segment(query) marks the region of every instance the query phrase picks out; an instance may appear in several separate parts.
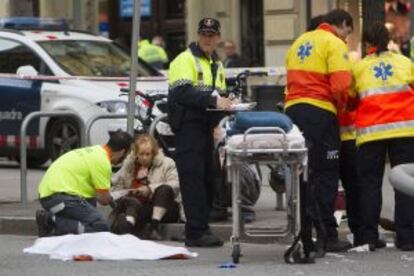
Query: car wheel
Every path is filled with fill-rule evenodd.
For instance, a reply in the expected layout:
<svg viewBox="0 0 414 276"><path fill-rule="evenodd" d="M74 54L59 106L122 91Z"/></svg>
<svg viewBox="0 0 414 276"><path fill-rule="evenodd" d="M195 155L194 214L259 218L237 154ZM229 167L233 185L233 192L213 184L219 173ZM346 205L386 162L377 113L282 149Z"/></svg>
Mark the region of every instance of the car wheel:
<svg viewBox="0 0 414 276"><path fill-rule="evenodd" d="M53 121L48 129L46 139L46 146L48 154L52 161L56 159L63 154L73 149L80 147L80 129L77 122L72 119L68 118L64 118Z"/></svg>

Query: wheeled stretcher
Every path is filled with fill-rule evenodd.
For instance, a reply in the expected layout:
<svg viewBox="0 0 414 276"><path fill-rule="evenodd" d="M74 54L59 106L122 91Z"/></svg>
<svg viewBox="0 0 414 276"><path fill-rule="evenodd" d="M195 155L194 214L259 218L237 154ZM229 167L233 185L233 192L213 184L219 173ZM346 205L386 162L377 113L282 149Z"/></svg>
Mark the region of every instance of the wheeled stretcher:
<svg viewBox="0 0 414 276"><path fill-rule="evenodd" d="M241 134L232 135L226 139L226 164L228 179L232 184L232 210L233 222L231 242L233 263L238 263L241 252L240 238L242 234L252 237L280 238L289 236L294 237L298 237L300 233L301 225L300 190L300 179L302 176L306 178L307 170L307 149L305 145L305 140L298 128L295 125L287 134L281 127L250 127ZM281 228L245 228L241 218L240 201L240 166L244 163L253 164L282 166L285 170L287 213L287 222L285 227Z"/></svg>

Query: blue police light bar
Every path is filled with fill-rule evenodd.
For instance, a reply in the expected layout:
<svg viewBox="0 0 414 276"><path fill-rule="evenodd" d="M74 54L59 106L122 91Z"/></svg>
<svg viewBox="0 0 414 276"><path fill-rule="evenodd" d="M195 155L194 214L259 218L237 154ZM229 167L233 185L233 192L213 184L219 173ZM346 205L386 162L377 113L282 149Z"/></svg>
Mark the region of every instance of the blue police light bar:
<svg viewBox="0 0 414 276"><path fill-rule="evenodd" d="M9 17L5 18L0 18L0 28L4 28L18 30L39 30L60 31L65 31L69 30L69 26L66 20L57 18L52 18L30 17Z"/></svg>

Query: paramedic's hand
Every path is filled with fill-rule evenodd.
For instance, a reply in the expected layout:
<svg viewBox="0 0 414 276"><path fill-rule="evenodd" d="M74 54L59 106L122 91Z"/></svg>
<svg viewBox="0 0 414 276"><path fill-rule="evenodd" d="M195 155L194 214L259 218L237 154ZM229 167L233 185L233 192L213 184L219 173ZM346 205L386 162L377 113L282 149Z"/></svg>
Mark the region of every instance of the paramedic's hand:
<svg viewBox="0 0 414 276"><path fill-rule="evenodd" d="M232 101L230 99L223 97L217 97L216 107L219 109L228 110L230 110L232 105Z"/></svg>

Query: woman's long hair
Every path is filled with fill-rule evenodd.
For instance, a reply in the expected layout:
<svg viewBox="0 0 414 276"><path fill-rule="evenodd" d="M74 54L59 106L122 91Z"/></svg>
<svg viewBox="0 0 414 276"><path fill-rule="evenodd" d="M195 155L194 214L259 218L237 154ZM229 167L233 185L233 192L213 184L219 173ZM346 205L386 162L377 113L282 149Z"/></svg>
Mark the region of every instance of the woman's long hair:
<svg viewBox="0 0 414 276"><path fill-rule="evenodd" d="M138 149L142 144L148 144L148 142L151 146L154 158L158 153L159 151L159 147L158 143L155 138L150 135L146 133L142 134L141 134L137 137L136 138L134 142L134 146L133 150L136 154Z"/></svg>

